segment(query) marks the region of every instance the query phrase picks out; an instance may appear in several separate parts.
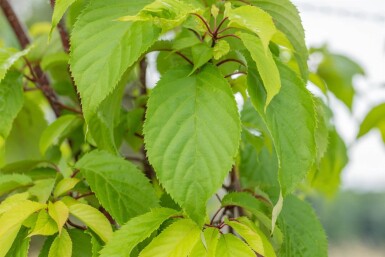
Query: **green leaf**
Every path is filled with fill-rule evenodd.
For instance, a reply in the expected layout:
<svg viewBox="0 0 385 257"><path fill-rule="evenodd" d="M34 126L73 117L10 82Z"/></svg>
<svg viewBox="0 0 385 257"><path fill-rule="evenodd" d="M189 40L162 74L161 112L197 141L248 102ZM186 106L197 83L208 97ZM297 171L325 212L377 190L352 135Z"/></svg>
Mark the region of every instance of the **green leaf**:
<svg viewBox="0 0 385 257"><path fill-rule="evenodd" d="M225 195L222 200L222 205L223 207L236 205L246 209L253 213L257 213L265 209L265 207L266 203L270 205L272 205L271 204L268 199L264 198L261 195L259 199L249 193L245 192L232 192Z"/></svg>
<svg viewBox="0 0 385 257"><path fill-rule="evenodd" d="M71 257L72 255L72 242L70 237L66 229L63 229L62 233L58 235L57 236L54 240L50 248L49 252L48 257Z"/></svg>
<svg viewBox="0 0 385 257"><path fill-rule="evenodd" d="M160 257L181 257L187 256L191 253L192 249L196 243L199 239L201 230L192 220L186 219L175 221L175 222L169 226L159 235L147 245L144 249L140 254L139 257L151 257L155 256Z"/></svg>
<svg viewBox="0 0 385 257"><path fill-rule="evenodd" d="M176 0L155 0L150 4L144 7L138 14L134 16L130 15L119 18L120 21L149 21L153 22L156 26L160 27L165 32L178 26L184 21L186 20L189 14L196 11L194 7L182 1Z"/></svg>
<svg viewBox="0 0 385 257"><path fill-rule="evenodd" d="M273 247L263 232L256 226L251 221L244 217L237 218L239 219L228 221L230 220L225 220L225 223L234 229L247 243L254 251L261 255L265 257L276 257Z"/></svg>
<svg viewBox="0 0 385 257"><path fill-rule="evenodd" d="M11 247L14 240L17 236L18 232L21 227L22 223L32 214L37 211L45 207L45 205L27 200L19 201L17 205L14 206L2 215L0 217L0 246L1 244L0 251L0 256L4 257Z"/></svg>
<svg viewBox="0 0 385 257"><path fill-rule="evenodd" d="M48 257L49 251L52 244L55 238L55 236L50 236L46 238L43 245L41 249L38 257Z"/></svg>
<svg viewBox="0 0 385 257"><path fill-rule="evenodd" d="M150 0L140 0L135 2L122 0L107 1L101 0L96 0L91 2L79 17L71 34L71 53L70 62L71 70L81 97L83 110L86 120L90 120L91 114L95 113L98 106L114 89L127 69L134 64L145 51L155 42L159 35L160 29L156 28L150 23L143 22L125 23L116 21L116 19L128 13L134 14L144 7Z"/></svg>
<svg viewBox="0 0 385 257"><path fill-rule="evenodd" d="M87 233L81 230L77 229L69 229L68 232L70 236L72 243L72 257L92 257L92 253L91 236Z"/></svg>
<svg viewBox="0 0 385 257"><path fill-rule="evenodd" d="M80 181L79 179L75 178L65 178L58 182L58 183L55 187L54 191L53 192L54 197L56 198L68 192L74 188Z"/></svg>
<svg viewBox="0 0 385 257"><path fill-rule="evenodd" d="M216 253L217 245L220 237L220 233L218 229L216 228L209 227L205 229L203 235L205 236L201 239L205 239L203 243L202 240L198 240L197 244L194 247L189 257L213 257L217 256Z"/></svg>
<svg viewBox="0 0 385 257"><path fill-rule="evenodd" d="M329 53L325 50L322 62L318 65L317 73L326 83L330 91L348 107L352 109L353 99L355 92L353 85L353 79L355 75L364 75L364 71L357 63L350 59L344 56Z"/></svg>
<svg viewBox="0 0 385 257"><path fill-rule="evenodd" d="M112 216L119 224L123 224L131 218L147 212L152 208L158 206L158 200L154 190L148 180L140 170L131 163L121 158L115 156L104 151L94 151L84 156L78 163L74 166L79 169L86 179L98 199L102 205Z"/></svg>
<svg viewBox="0 0 385 257"><path fill-rule="evenodd" d="M14 190L19 188L26 187L33 185L33 181L30 177L23 174L10 174L8 175L0 175L0 196L1 196Z"/></svg>
<svg viewBox="0 0 385 257"><path fill-rule="evenodd" d="M44 155L49 147L53 145L57 145L60 144L62 139L70 134L74 130L81 125L82 120L79 116L73 115L65 115L60 117L47 127L43 132L40 139L40 152Z"/></svg>
<svg viewBox="0 0 385 257"><path fill-rule="evenodd" d="M55 179L41 179L43 180L38 180L34 181L35 185L30 188L29 188L28 192L33 196L35 196L38 202L42 203L46 203L51 195L53 188L55 184Z"/></svg>
<svg viewBox="0 0 385 257"><path fill-rule="evenodd" d="M316 154L315 137L314 135L316 126L315 109L313 99L303 82L294 72L284 65L277 62L277 66L280 73L282 86L280 92L271 102L264 113L263 109L266 97L262 81L257 72L249 67L248 78L248 90L253 104L263 119L272 137L276 153L278 157L279 169L278 175L283 197L293 191L296 186L300 183L310 169L314 161Z"/></svg>
<svg viewBox="0 0 385 257"><path fill-rule="evenodd" d="M48 212L50 217L56 222L59 233L60 234L65 223L68 219L69 215L69 209L62 201L58 201L53 203L49 202L48 207Z"/></svg>
<svg viewBox="0 0 385 257"><path fill-rule="evenodd" d="M23 87L20 73L15 71L10 71L5 77L3 81L0 81L0 118L1 116L0 125L0 140L7 138L11 130L13 122L19 112L22 108L23 104Z"/></svg>
<svg viewBox="0 0 385 257"><path fill-rule="evenodd" d="M194 65L193 69L191 72L191 74L199 68L206 64L213 56L213 52L212 48L205 43L202 43L191 48L193 61Z"/></svg>
<svg viewBox="0 0 385 257"><path fill-rule="evenodd" d="M301 72L301 76L304 81L307 81L308 71L307 61L308 57L308 52L305 40L305 36L304 31L299 13L297 9L290 0L251 0L251 3L257 6L265 11L271 15L274 20L276 27L285 34L293 46L295 50L294 55L296 59Z"/></svg>
<svg viewBox="0 0 385 257"><path fill-rule="evenodd" d="M224 179L230 170L233 163L233 159L237 152L240 136L240 125L239 116L234 98L229 85L216 68L208 64L198 73L188 77L190 71L189 67L182 67L165 74L150 95L144 128L145 142L149 159L154 168L161 183L169 194L184 208L192 219L202 224L206 215L205 210L207 200L221 185Z"/></svg>
<svg viewBox="0 0 385 257"><path fill-rule="evenodd" d="M78 219L86 225L92 230L106 243L111 237L113 232L110 224L107 218L99 211L93 207L89 205L71 201L72 202L68 202L64 201L68 207L70 214Z"/></svg>
<svg viewBox="0 0 385 257"><path fill-rule="evenodd" d="M41 210L38 215L37 218L36 223L35 223L31 232L28 236L30 237L36 235L43 235L45 236L52 235L58 232L58 227L54 220L49 215L46 210Z"/></svg>
<svg viewBox="0 0 385 257"><path fill-rule="evenodd" d="M22 227L18 233L13 243L6 256L4 257L28 257L28 252L30 244L30 240L31 240L28 236L27 238L28 232L28 228Z"/></svg>
<svg viewBox="0 0 385 257"><path fill-rule="evenodd" d="M17 60L26 55L30 50L30 48L27 48L22 51L19 51L15 49L7 48L9 49L0 48L0 83L4 79L6 75L8 70L15 64Z"/></svg>
<svg viewBox="0 0 385 257"><path fill-rule="evenodd" d="M362 122L360 126L359 132L356 138L360 138L365 135L370 131L373 129L379 129L382 136L383 141L385 142L385 103L383 103L371 109Z"/></svg>
<svg viewBox="0 0 385 257"><path fill-rule="evenodd" d="M52 17L51 28L49 33L49 37L50 37L54 28L58 25L64 14L67 10L76 0L55 0L55 4L53 13Z"/></svg>
<svg viewBox="0 0 385 257"><path fill-rule="evenodd" d="M327 240L321 224L314 213L313 209L306 203L293 196L291 195L285 198L283 209L278 219L278 224L284 235L284 240L278 256L286 257L290 257L294 256L299 257L324 257L328 256L327 251Z"/></svg>
<svg viewBox="0 0 385 257"><path fill-rule="evenodd" d="M243 241L232 234L225 234L220 236L220 238L218 243L216 252L216 256L227 257L255 257L255 253L251 250L249 246L244 243Z"/></svg>
<svg viewBox="0 0 385 257"><path fill-rule="evenodd" d="M178 211L170 209L164 208L157 208L149 212L140 216L135 217L130 220L114 233L112 238L101 251L101 257L129 257L134 247L141 242L150 236L154 231L158 229L161 224L166 220L174 215L178 215Z"/></svg>
<svg viewBox="0 0 385 257"><path fill-rule="evenodd" d="M239 7L231 10L231 5L228 1L226 4L225 16L228 17L229 21L228 27L236 27L248 30L258 35L260 39L264 49L267 50L270 41L276 30L272 17L267 13L261 9L255 6L248 5Z"/></svg>
<svg viewBox="0 0 385 257"><path fill-rule="evenodd" d="M10 209L19 204L19 202L29 199L30 195L28 192L22 192L24 193L19 193L9 196L0 203L0 215L6 212Z"/></svg>
<svg viewBox="0 0 385 257"><path fill-rule="evenodd" d="M264 48L261 40L257 37L250 34L244 33L239 33L238 35L241 39L243 43L250 53L253 60L256 64L258 71L262 79L264 87L266 91L266 97L265 110L275 95L279 93L281 86L280 75L277 66L274 61L273 57L269 49L270 48Z"/></svg>
<svg viewBox="0 0 385 257"><path fill-rule="evenodd" d="M311 184L313 188L317 189L325 195L331 198L336 194L339 188L341 180L341 173L344 167L347 165L348 161L347 147L342 139L335 130L331 130L333 131L329 131L329 142L326 153L325 153L320 161L318 166L315 171L315 173L311 180Z"/></svg>
<svg viewBox="0 0 385 257"><path fill-rule="evenodd" d="M224 40L221 40L217 42L213 48L213 56L215 60L218 60L224 56L229 53L230 49L230 46L228 42Z"/></svg>

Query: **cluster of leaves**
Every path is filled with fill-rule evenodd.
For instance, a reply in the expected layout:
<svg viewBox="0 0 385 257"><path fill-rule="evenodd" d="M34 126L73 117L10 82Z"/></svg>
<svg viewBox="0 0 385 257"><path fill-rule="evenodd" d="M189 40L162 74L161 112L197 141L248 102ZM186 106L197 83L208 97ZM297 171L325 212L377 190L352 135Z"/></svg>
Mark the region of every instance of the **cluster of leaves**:
<svg viewBox="0 0 385 257"><path fill-rule="evenodd" d="M294 5L288 0L205 1L163 0L94 0L56 1L51 26L41 24L30 31L33 40L30 48L23 39L27 32L21 31L7 1L1 1L1 6L20 42L21 51L6 47L0 48L0 168L0 256L27 256L31 237L38 235L47 237L39 256L157 256L161 257L244 256L327 256L327 243L323 230L311 207L298 196L307 192L310 186L326 193L334 192L338 187L339 175L347 160L345 145L334 128L332 113L327 104L327 96L330 91L347 104L351 105L352 76L363 71L345 63L350 60L323 51L324 58L317 71L309 72L307 65L308 54L300 18ZM147 86L147 55L156 51L156 66L161 78L153 90ZM314 97L306 87L308 78L322 89L324 97ZM237 108L236 93L242 97L243 106ZM220 205L213 203L215 193L220 201ZM342 71L346 67L353 67L347 74ZM69 41L66 29L71 31Z"/></svg>

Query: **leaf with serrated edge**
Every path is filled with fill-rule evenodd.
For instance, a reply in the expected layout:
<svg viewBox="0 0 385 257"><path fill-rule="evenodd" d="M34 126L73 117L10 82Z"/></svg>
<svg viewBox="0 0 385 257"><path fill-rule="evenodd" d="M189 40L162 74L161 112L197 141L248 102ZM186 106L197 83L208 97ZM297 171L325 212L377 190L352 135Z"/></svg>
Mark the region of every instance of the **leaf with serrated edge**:
<svg viewBox="0 0 385 257"><path fill-rule="evenodd" d="M222 234L217 245L216 256L225 257L255 257L255 254L249 246L243 242L243 241L232 234L224 234L223 236Z"/></svg>
<svg viewBox="0 0 385 257"><path fill-rule="evenodd" d="M257 227L249 220L245 217L241 217L235 220L225 220L225 223L234 229L248 244L254 251L261 255L265 257L277 257L272 246L263 232Z"/></svg>
<svg viewBox="0 0 385 257"><path fill-rule="evenodd" d="M104 151L94 151L87 154L74 166L78 168L87 180L92 190L102 205L112 216L119 224L123 224L131 218L147 212L152 208L157 207L158 200L154 190L148 180L138 168L131 163L123 159Z"/></svg>
<svg viewBox="0 0 385 257"><path fill-rule="evenodd" d="M48 257L71 257L72 255L72 241L66 229L63 229L62 233L58 235L57 236L54 240L50 248L48 255Z"/></svg>
<svg viewBox="0 0 385 257"><path fill-rule="evenodd" d="M251 0L252 4L262 9L268 13L273 17L276 27L284 33L290 41L293 46L295 50L294 55L298 63L301 72L301 76L304 81L307 81L308 71L307 61L308 57L308 52L305 40L305 36L304 31L299 13L297 9L294 5L290 0Z"/></svg>
<svg viewBox="0 0 385 257"><path fill-rule="evenodd" d="M96 110L100 103L110 94L117 85L125 71L138 60L138 59L156 40L160 33L160 29L147 22L140 22L128 23L115 21L116 19L128 13L135 14L147 4L151 1L147 0L132 1L120 0L108 1L102 0L96 0L91 2L79 17L71 34L71 48L70 65L72 73L82 100L82 108L87 121Z"/></svg>
<svg viewBox="0 0 385 257"><path fill-rule="evenodd" d="M313 210L309 204L292 195L285 198L284 205L281 214L278 219L278 225L284 236L284 240L279 252L279 256L284 257L293 257L291 256L305 257L309 256L314 257L324 257L328 256L327 251L327 240L321 224L317 218Z"/></svg>
<svg viewBox="0 0 385 257"><path fill-rule="evenodd" d="M151 257L155 256L160 257L177 257L188 256L196 243L199 239L201 230L192 220L186 219L181 219L183 220L178 220L169 226L148 245L144 249L139 255L139 257Z"/></svg>
<svg viewBox="0 0 385 257"><path fill-rule="evenodd" d="M272 17L267 13L261 9L255 6L248 5L239 7L231 10L231 4L227 1L226 6L225 15L230 21L228 25L230 27L237 27L245 29L250 31L258 35L261 40L264 49L267 49L270 41L273 36L276 32L276 29Z"/></svg>
<svg viewBox="0 0 385 257"><path fill-rule="evenodd" d="M259 38L250 34L244 33L239 33L238 35L241 39L243 43L250 53L252 58L256 64L258 71L262 79L264 87L266 91L266 97L265 110L275 95L279 93L281 86L281 84L279 72L272 55L269 49L264 49L262 42Z"/></svg>
<svg viewBox="0 0 385 257"><path fill-rule="evenodd" d="M310 169L315 159L316 154L315 137L314 135L316 126L315 108L312 96L305 86L304 82L289 68L283 64L277 62L277 66L281 77L281 89L279 94L275 96L267 108L265 113L264 106L266 95L263 86L262 80L249 62L248 83L248 91L253 104L263 119L272 137L279 163L279 180L283 196L293 191L296 186L303 180Z"/></svg>
<svg viewBox="0 0 385 257"><path fill-rule="evenodd" d="M28 228L24 227L22 227L19 231L13 243L11 248L10 248L5 257L26 257L28 256L28 252L30 245L31 238L27 237L28 233Z"/></svg>
<svg viewBox="0 0 385 257"><path fill-rule="evenodd" d="M112 238L100 252L100 257L130 257L131 252L134 247L142 241L151 235L152 232L159 228L160 225L166 220L172 216L177 214L179 212L171 209L163 208L158 208L152 210L152 211L137 217L131 219L118 230L114 233Z"/></svg>
<svg viewBox="0 0 385 257"><path fill-rule="evenodd" d="M63 227L69 216L69 210L67 206L61 201L58 201L53 203L49 202L48 207L48 212L49 214L56 223L59 231L60 234Z"/></svg>
<svg viewBox="0 0 385 257"><path fill-rule="evenodd" d="M20 228L22 224L30 215L39 210L45 207L47 205L27 200L23 200L18 202L18 204L14 206L2 215L0 217L0 246L1 244L0 251L0 256L5 256L5 255L11 247L12 243L16 237Z"/></svg>
<svg viewBox="0 0 385 257"><path fill-rule="evenodd" d="M6 75L7 72L17 60L24 56L29 52L31 48L27 48L22 51L19 51L15 49L9 48L10 49L5 49L1 48L0 51L0 82L3 80Z"/></svg>
<svg viewBox="0 0 385 257"><path fill-rule="evenodd" d="M55 3L54 10L52 15L51 30L50 28L49 38L51 35L53 30L59 23L67 9L77 0L57 0L53 2Z"/></svg>
<svg viewBox="0 0 385 257"><path fill-rule="evenodd" d="M20 72L9 71L5 77L4 80L0 81L0 118L0 138L6 139L9 134L11 130L13 122L19 112L23 106L23 86Z"/></svg>
<svg viewBox="0 0 385 257"><path fill-rule="evenodd" d="M158 179L166 190L187 212L190 217L202 225L206 214L205 209L207 200L220 186L230 170L237 151L240 138L240 120L235 101L230 86L217 69L210 65L206 65L200 72L188 77L190 67L183 67L170 71L164 75L152 92L149 98L144 129L145 143L150 163L154 166Z"/></svg>

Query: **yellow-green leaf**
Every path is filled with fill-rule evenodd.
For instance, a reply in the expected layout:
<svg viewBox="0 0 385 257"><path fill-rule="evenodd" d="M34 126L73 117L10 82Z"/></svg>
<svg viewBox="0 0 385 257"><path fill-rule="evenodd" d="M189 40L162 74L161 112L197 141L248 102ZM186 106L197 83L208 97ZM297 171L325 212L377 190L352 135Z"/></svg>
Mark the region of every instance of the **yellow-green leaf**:
<svg viewBox="0 0 385 257"><path fill-rule="evenodd" d="M68 192L76 186L76 184L80 182L80 180L76 178L65 178L58 182L58 183L55 188L53 193L55 198L56 198Z"/></svg>
<svg viewBox="0 0 385 257"><path fill-rule="evenodd" d="M41 210L38 215L35 223L31 232L28 236L30 237L36 235L41 235L45 236L52 235L58 232L58 227L54 220L49 215L46 210Z"/></svg>
<svg viewBox="0 0 385 257"><path fill-rule="evenodd" d="M48 257L71 257L72 255L72 241L66 229L63 229L62 233L57 235L57 236L54 240L50 248L48 255Z"/></svg>
<svg viewBox="0 0 385 257"><path fill-rule="evenodd" d="M67 206L61 201L58 201L53 203L49 202L48 207L48 212L49 214L56 223L60 234L61 232L63 227L69 216L69 210Z"/></svg>

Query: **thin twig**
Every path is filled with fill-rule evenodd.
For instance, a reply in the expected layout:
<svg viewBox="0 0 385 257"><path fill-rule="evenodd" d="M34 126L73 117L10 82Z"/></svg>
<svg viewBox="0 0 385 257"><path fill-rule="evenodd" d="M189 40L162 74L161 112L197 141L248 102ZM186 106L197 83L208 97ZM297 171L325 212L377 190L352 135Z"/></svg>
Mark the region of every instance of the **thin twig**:
<svg viewBox="0 0 385 257"><path fill-rule="evenodd" d="M221 39L228 37L233 37L238 39L242 39L236 35L232 34L228 34L226 35L225 35L217 37L218 40Z"/></svg>
<svg viewBox="0 0 385 257"><path fill-rule="evenodd" d="M175 51L175 53L173 49L168 49L164 48L162 49L155 49L158 51L166 51L173 52L178 55L188 62L189 64L194 65L194 63L187 57L183 54L178 51Z"/></svg>
<svg viewBox="0 0 385 257"><path fill-rule="evenodd" d="M207 29L208 32L212 35L213 35L213 33L208 24L206 20L200 15L196 13L190 13L193 15L199 18L204 24Z"/></svg>
<svg viewBox="0 0 385 257"><path fill-rule="evenodd" d="M90 192L88 193L84 193L86 194L79 195L73 198L77 200L85 197L91 196L95 194L94 192Z"/></svg>
<svg viewBox="0 0 385 257"><path fill-rule="evenodd" d="M236 59L227 59L223 60L217 63L216 65L219 66L228 62L234 62L238 63L243 66L247 66L241 61Z"/></svg>
<svg viewBox="0 0 385 257"><path fill-rule="evenodd" d="M83 226L79 225L78 225L74 223L70 220L68 219L66 223L67 223L71 226L82 230L86 230L87 228Z"/></svg>

